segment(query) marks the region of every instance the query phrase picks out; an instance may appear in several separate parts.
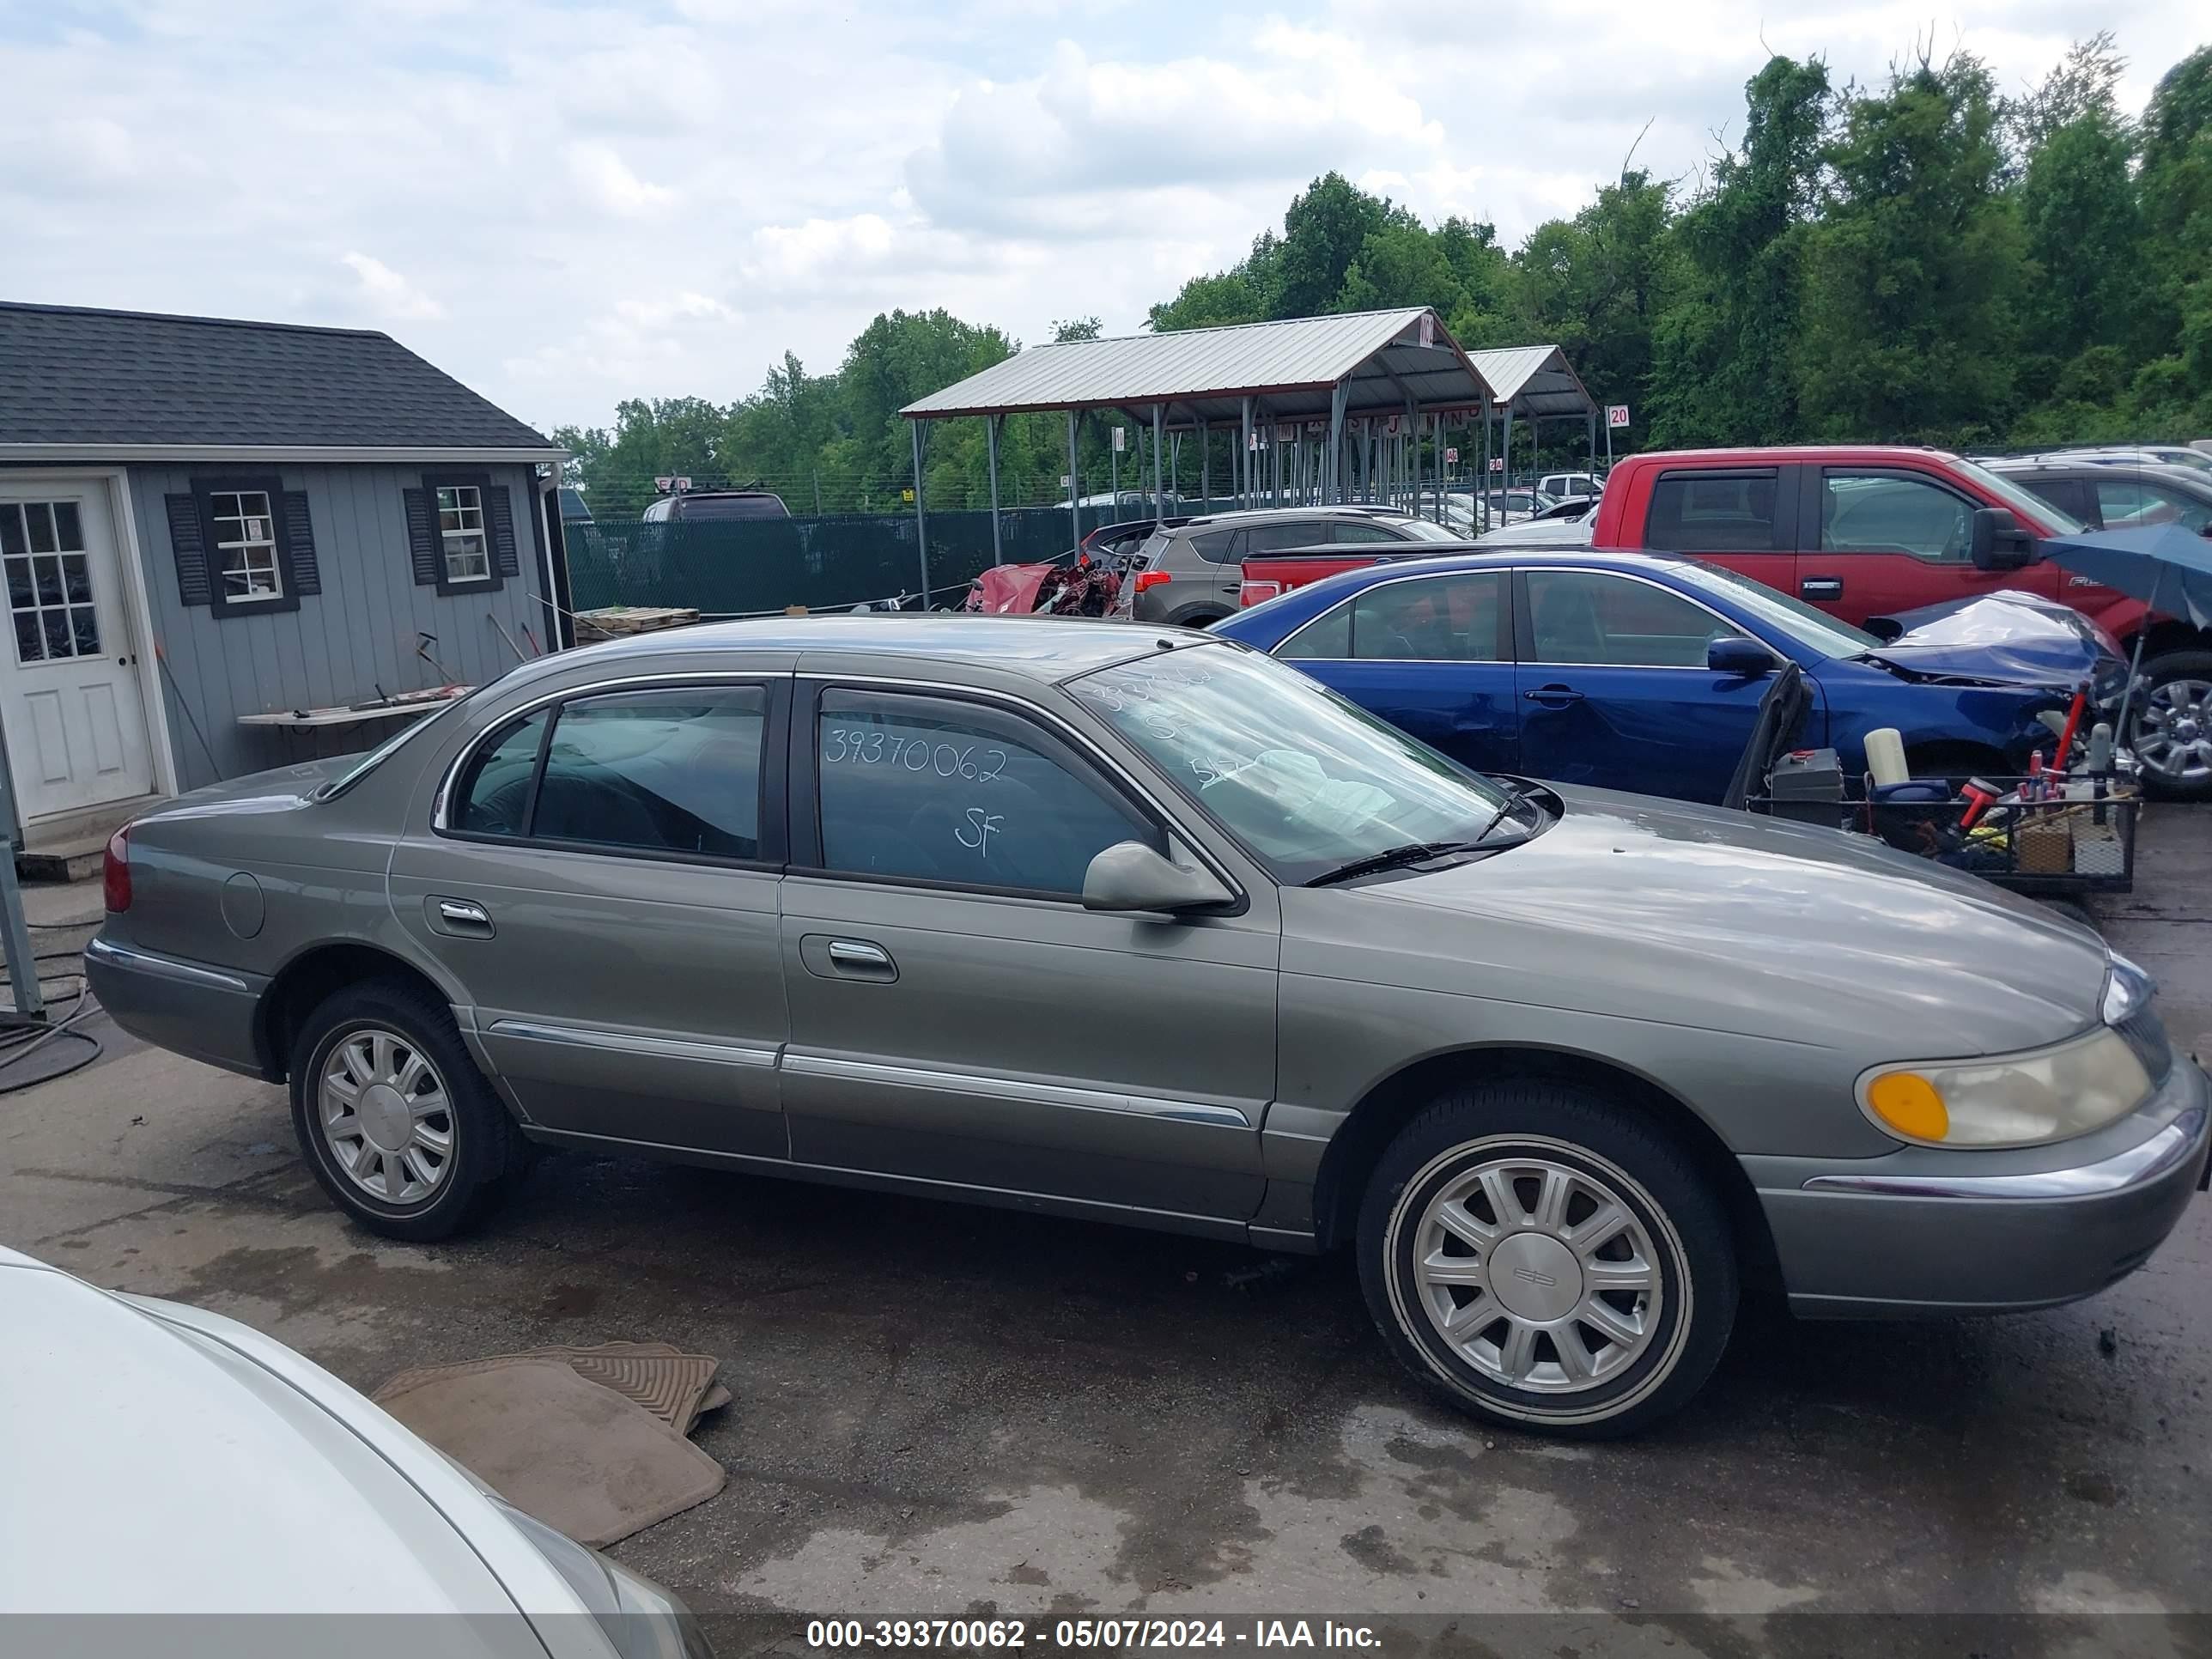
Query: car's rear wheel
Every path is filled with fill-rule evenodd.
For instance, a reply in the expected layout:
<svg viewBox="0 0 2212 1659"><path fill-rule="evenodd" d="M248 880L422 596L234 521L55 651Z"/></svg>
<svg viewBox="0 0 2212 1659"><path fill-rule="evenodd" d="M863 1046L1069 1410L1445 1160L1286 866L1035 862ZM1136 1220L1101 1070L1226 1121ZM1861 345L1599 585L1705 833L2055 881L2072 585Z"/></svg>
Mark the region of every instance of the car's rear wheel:
<svg viewBox="0 0 2212 1659"><path fill-rule="evenodd" d="M2133 720L2131 746L2141 765L2141 778L2147 791L2166 799L2191 801L2212 800L2212 652L2176 652L2150 660L2142 670L2148 690L2141 695L2142 708Z"/></svg>
<svg viewBox="0 0 2212 1659"><path fill-rule="evenodd" d="M1576 1085L1535 1079L1479 1084L1443 1096L1399 1133L1371 1176L1358 1225L1362 1289L1388 1344L1413 1374L1461 1409L1504 1423L1578 1438L1632 1433L1680 1407L1702 1385L1726 1346L1739 1297L1737 1268L1727 1215L1692 1161L1650 1121Z"/></svg>
<svg viewBox="0 0 2212 1659"><path fill-rule="evenodd" d="M397 981L380 980L345 988L325 1001L303 1024L292 1056L290 1085L295 1133L319 1183L338 1206L376 1232L422 1242L448 1237L477 1218L527 1164L528 1145L462 1043L449 1009L424 990Z"/></svg>

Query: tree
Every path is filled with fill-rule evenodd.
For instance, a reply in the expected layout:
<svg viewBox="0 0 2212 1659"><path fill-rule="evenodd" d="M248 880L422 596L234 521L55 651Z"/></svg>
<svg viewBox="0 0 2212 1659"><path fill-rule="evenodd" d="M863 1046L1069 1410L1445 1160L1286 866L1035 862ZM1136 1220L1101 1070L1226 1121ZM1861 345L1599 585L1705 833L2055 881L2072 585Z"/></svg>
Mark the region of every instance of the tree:
<svg viewBox="0 0 2212 1659"><path fill-rule="evenodd" d="M1746 86L1747 112L1742 148L1714 161L1710 187L1676 222L1675 238L1681 258L1655 327L1650 408L1652 439L1663 446L1787 441L1801 433L1792 361L1797 336L1805 228L1815 208L1832 96L1825 64L1777 55Z"/></svg>
<svg viewBox="0 0 2212 1659"><path fill-rule="evenodd" d="M1357 188L1334 170L1317 179L1291 202L1285 215L1285 233L1273 268L1273 291L1265 296L1270 317L1280 318L1310 316L1343 307L1340 302L1348 274L1369 239L1392 221L1391 204Z"/></svg>
<svg viewBox="0 0 2212 1659"><path fill-rule="evenodd" d="M1074 342L1095 341L1102 337L1103 325L1100 317L1094 315L1085 318L1054 321L1052 325L1054 343L1058 343Z"/></svg>
<svg viewBox="0 0 2212 1659"><path fill-rule="evenodd" d="M1818 221L1808 227L1796 389L1808 435L1846 441L1936 437L1962 443L1997 434L2012 419L2024 244L2014 204L1998 195L1998 112L1989 73L1979 60L1962 52L1939 64L1926 57L1893 74L1885 93L1849 99L1840 133L1825 151L1832 182Z"/></svg>

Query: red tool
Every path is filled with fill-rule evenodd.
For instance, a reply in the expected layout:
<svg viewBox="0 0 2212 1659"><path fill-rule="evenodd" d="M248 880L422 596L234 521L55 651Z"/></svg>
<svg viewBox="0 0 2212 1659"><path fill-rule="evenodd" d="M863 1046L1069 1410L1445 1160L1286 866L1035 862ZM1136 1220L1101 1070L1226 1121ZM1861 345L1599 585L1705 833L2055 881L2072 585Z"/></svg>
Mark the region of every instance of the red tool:
<svg viewBox="0 0 2212 1659"><path fill-rule="evenodd" d="M2069 756L2072 744L2085 709L2091 683L2085 678L2077 685L2052 763L2053 769L2064 770Z"/></svg>
<svg viewBox="0 0 2212 1659"><path fill-rule="evenodd" d="M1969 830L1986 811L2002 798L2002 793L1994 786L1978 778L1968 780L1960 791L1962 797L1967 803L1967 808L1961 819L1960 827L1962 831Z"/></svg>

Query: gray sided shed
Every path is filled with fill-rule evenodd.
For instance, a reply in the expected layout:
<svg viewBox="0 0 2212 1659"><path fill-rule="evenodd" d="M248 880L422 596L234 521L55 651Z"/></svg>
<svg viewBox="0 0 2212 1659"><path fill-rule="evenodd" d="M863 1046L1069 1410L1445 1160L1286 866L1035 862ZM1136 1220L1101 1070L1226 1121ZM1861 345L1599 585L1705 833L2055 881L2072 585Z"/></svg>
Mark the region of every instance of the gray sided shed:
<svg viewBox="0 0 2212 1659"><path fill-rule="evenodd" d="M265 724L241 718L337 708L453 682L482 684L537 651L559 648L568 585L555 489L561 453L547 440L380 333L0 303L0 565L9 614L0 619L0 718L17 823L33 853L82 847L154 799L287 763L371 747L407 723L390 715L313 727Z"/></svg>

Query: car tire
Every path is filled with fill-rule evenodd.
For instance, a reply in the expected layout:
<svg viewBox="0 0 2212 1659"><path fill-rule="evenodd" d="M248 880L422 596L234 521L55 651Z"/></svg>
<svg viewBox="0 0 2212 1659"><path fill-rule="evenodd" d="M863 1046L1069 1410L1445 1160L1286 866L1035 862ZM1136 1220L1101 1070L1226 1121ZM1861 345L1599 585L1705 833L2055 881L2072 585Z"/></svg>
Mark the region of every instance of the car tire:
<svg viewBox="0 0 2212 1659"><path fill-rule="evenodd" d="M2142 696L2146 707L2133 717L2128 743L2140 763L2140 779L2146 793L2159 799L2194 802L2212 800L2212 652L2186 651L2166 653L2144 664L2142 672L2147 689ZM2188 720L2196 735L2188 740L2196 750L2179 775L2160 770L2144 758L2141 741L2146 735L2146 720L2157 720L2163 702L2168 719ZM2185 715L2178 712L2183 706L2193 712Z"/></svg>
<svg viewBox="0 0 2212 1659"><path fill-rule="evenodd" d="M294 1048L290 1068L292 1115L301 1150L319 1183L338 1207L375 1232L401 1240L429 1241L449 1237L484 1214L526 1172L535 1150L464 1046L449 1007L428 990L394 980L373 980L339 990L321 1004L304 1023Z"/></svg>
<svg viewBox="0 0 2212 1659"><path fill-rule="evenodd" d="M1206 607L1195 609L1178 614L1169 619L1170 625L1200 629L1208 629L1231 614L1227 610Z"/></svg>
<svg viewBox="0 0 2212 1659"><path fill-rule="evenodd" d="M1681 1407L1704 1384L1729 1340L1740 1291L1729 1217L1692 1160L1649 1120L1578 1085L1540 1079L1474 1084L1444 1095L1415 1117L1391 1142L1370 1179L1357 1226L1358 1270L1368 1308L1394 1353L1417 1378L1458 1409L1498 1423L1571 1438L1612 1438L1637 1432ZM1501 1291L1486 1283L1507 1259L1513 1275Z"/></svg>

